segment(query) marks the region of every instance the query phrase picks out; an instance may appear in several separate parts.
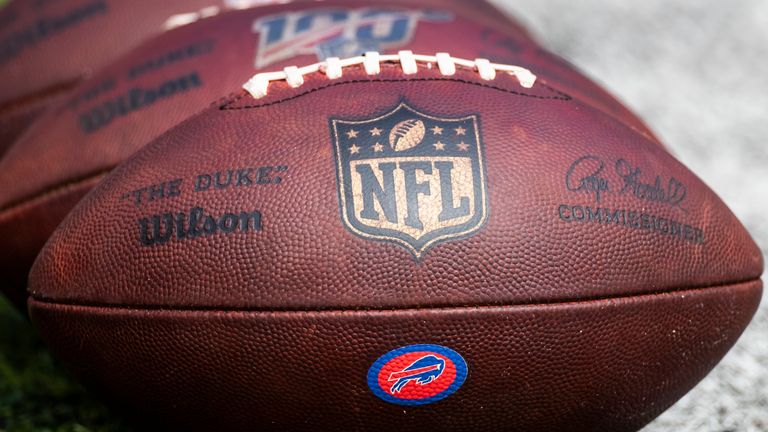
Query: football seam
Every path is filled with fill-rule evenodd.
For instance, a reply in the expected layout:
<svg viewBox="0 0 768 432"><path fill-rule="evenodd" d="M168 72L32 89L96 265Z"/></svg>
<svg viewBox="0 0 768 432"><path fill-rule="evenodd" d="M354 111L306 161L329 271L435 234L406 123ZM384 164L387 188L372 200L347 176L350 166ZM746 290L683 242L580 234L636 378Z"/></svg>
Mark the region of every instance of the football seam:
<svg viewBox="0 0 768 432"><path fill-rule="evenodd" d="M653 291L644 293L587 297L579 299L560 299L549 301L540 301L532 303L490 303L485 303L433 305L421 307L415 306L391 307L349 307L277 308L205 306L189 306L138 304L129 304L121 305L108 303L64 301L49 299L30 294L29 298L37 302L52 305L110 309L117 310L156 311L244 312L265 313L302 313L325 312L386 312L461 309L477 309L486 308L552 306L587 303L593 303L619 301L623 299L639 299L646 297L681 295L706 291L706 290L746 285L761 281L760 276L746 279L685 288Z"/></svg>
<svg viewBox="0 0 768 432"><path fill-rule="evenodd" d="M234 99L227 98L219 107L220 110L238 110L267 107L292 100L318 91L341 85L377 82L382 83L412 81L449 81L469 84L501 91L519 96L545 100L553 100L570 101L574 99L568 94L542 83L539 85L560 96L544 96L534 95L484 84L472 81L455 78L396 78L392 79L364 79L341 81L328 84L282 99L263 104L232 107L231 105L239 101L248 94L233 95ZM14 201L5 206L0 208L0 220L4 217L6 213L11 213L19 208L50 196L73 185L84 182L109 173L116 166L111 166L93 173L53 186L33 195Z"/></svg>
<svg viewBox="0 0 768 432"><path fill-rule="evenodd" d="M67 93L75 89L82 80L81 78L75 78L68 81L52 85L28 94L4 102L0 104L0 116L5 116L27 111L32 108L36 104L44 101L48 99L54 98Z"/></svg>
<svg viewBox="0 0 768 432"><path fill-rule="evenodd" d="M70 188L107 175L115 166L92 173L88 174L82 176L57 185L53 187L47 188L40 192L35 194L12 202L0 209L0 221L9 215L14 213L25 207L59 194Z"/></svg>
<svg viewBox="0 0 768 432"><path fill-rule="evenodd" d="M609 109L600 107L590 102L566 93L552 86L545 84L546 80L540 77L536 78L539 85L552 92L557 93L560 97L554 96L550 97L534 95L471 81L454 78L422 78L400 77L402 78L358 80L352 80L325 85L282 99L263 104L249 105L236 107L228 106L239 102L243 97L252 96L249 92L239 95L233 94L220 103L220 110L238 110L264 107L287 101L327 88L347 83L388 82L415 81L452 81L476 85L482 87L493 89L521 96L545 100L560 100L569 101L574 99L606 115L635 133L652 142L660 142L653 135L649 128L645 127L646 131L639 129L634 125L630 124ZM381 63L380 68L398 69L397 64Z"/></svg>
<svg viewBox="0 0 768 432"><path fill-rule="evenodd" d="M572 101L573 97L544 83L538 84L551 92L558 94L558 96L543 96L521 92L491 85L484 84L473 81L457 78L414 78L404 77L402 78L355 79L347 80L325 84L288 97L261 104L254 104L239 106L231 106L245 97L250 97L250 93L244 92L219 107L220 110L239 110L261 108L267 107L289 101L318 91L332 88L338 86L350 84L371 83L417 82L440 82L438 81L463 83L500 91L518 96L526 97L543 100L551 100Z"/></svg>
<svg viewBox="0 0 768 432"><path fill-rule="evenodd" d="M519 96L545 100L553 100L570 101L575 99L568 94L539 81L539 85L560 96L540 96L457 78L406 78L380 79L361 79L336 82L317 87L285 98L263 104L249 105L235 107L231 106L250 94L244 93L223 98L226 102L219 102L219 110L240 110L266 107L289 101L319 91L342 85L377 82L384 83L412 81L448 81L468 84L500 91ZM116 167L112 166L100 170L95 173L89 174L43 190L39 192L21 199L16 200L0 208L0 220L4 217L6 213L13 213L17 208L22 207L55 194L60 191L73 185L87 181L99 176L104 176ZM591 107L588 102L580 101ZM634 131L642 136L638 131L630 127ZM395 67L392 65L384 65L382 66ZM623 125L623 122L616 120Z"/></svg>

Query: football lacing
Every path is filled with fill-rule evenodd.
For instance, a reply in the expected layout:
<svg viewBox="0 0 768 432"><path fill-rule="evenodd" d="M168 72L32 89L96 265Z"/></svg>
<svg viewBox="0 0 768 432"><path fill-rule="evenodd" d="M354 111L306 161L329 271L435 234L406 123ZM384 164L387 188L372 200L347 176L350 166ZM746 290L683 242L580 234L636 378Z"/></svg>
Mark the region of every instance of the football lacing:
<svg viewBox="0 0 768 432"><path fill-rule="evenodd" d="M317 72L323 73L330 79L337 79L342 77L344 68L362 64L366 74L371 75L378 75L381 70L381 63L395 63L400 65L405 75L412 75L418 72L419 64L430 69L436 65L441 74L445 76L450 76L456 73L457 66L476 71L483 80L494 80L499 72L515 76L522 87L531 88L536 80L536 76L527 69L517 66L492 63L486 59L469 60L452 57L447 53L438 53L434 56L414 54L410 51L401 51L395 55L382 55L377 52L373 51L360 56L343 59L336 57L329 58L322 62L303 67L290 66L281 71L256 74L247 82L242 87L257 99L264 97L268 94L269 83L276 81L285 81L291 88L297 88L303 84L305 75Z"/></svg>

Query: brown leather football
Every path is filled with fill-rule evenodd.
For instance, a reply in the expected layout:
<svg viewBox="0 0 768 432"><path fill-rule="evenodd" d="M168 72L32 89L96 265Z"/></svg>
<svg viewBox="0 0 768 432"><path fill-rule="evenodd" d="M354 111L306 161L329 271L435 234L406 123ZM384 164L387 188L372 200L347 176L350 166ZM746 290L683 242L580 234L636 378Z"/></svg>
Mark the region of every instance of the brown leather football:
<svg viewBox="0 0 768 432"><path fill-rule="evenodd" d="M317 3L319 0L62 0L52 1L30 0L14 0L0 12L0 120L0 155L13 143L46 108L59 102L83 79L116 59L141 42L171 26L178 25L228 9L239 9L278 3ZM512 31L517 25L506 20L500 12L484 1L443 0L441 3L461 7L467 15L483 17L487 21L506 24ZM419 5L420 1L410 0L409 3Z"/></svg>
<svg viewBox="0 0 768 432"><path fill-rule="evenodd" d="M368 55L256 76L241 90L166 133L117 168L71 212L42 251L30 274L30 314L51 349L90 387L143 418L154 418L180 430L495 431L636 431L664 410L706 375L735 342L755 311L761 296L762 255L739 221L704 183L655 142L573 93L516 66L404 52L390 56Z"/></svg>
<svg viewBox="0 0 768 432"><path fill-rule="evenodd" d="M226 0L63 0L51 1L29 0L14 0L0 11L0 110L0 154L51 104L62 99L80 80L132 48L145 39L162 31L168 19L177 14L193 14L208 6L223 7Z"/></svg>
<svg viewBox="0 0 768 432"><path fill-rule="evenodd" d="M241 85L255 70L285 67L292 64L311 63L329 56L352 56L371 49L390 54L402 49L431 53L442 46L450 46L452 54L469 58L483 57L498 62L519 64L535 69L554 86L581 97L653 140L645 125L617 101L560 59L540 48L519 25L501 15L484 2L473 2L432 0L348 1L320 2L296 1L287 4L227 13L172 30L148 42L96 74L72 91L69 96L37 121L35 126L9 150L0 163L0 275L3 289L21 309L25 309L27 275L33 261L43 244L70 209L114 166L166 130L199 111ZM463 35L446 44L456 34Z"/></svg>

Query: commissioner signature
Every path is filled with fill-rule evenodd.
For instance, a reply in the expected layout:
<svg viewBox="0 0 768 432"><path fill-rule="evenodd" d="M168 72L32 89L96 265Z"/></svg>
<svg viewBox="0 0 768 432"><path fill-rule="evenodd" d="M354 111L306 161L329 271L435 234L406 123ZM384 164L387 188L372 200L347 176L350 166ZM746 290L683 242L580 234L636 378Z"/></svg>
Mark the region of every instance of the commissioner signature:
<svg viewBox="0 0 768 432"><path fill-rule="evenodd" d="M566 175L566 188L570 191L576 192L583 191L593 195L596 202L600 202L602 193L610 191L608 180L601 176L605 168L605 163L600 159L594 156L583 156L575 161L569 169Z"/></svg>
<svg viewBox="0 0 768 432"><path fill-rule="evenodd" d="M565 177L567 191L588 193L596 202L600 202L604 194L628 195L640 200L664 204L688 212L682 205L687 196L687 187L680 181L673 177L666 179L657 174L652 181L644 180L643 170L624 159L618 159L614 165L615 180L619 186L614 188L607 170L605 161L597 156L587 155L579 158L570 165Z"/></svg>

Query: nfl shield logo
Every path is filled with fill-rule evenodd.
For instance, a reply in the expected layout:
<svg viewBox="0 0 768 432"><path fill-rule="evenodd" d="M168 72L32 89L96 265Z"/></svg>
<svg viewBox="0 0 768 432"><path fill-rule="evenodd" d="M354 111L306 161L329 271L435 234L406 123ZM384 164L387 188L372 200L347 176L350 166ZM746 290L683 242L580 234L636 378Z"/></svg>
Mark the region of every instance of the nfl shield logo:
<svg viewBox="0 0 768 432"><path fill-rule="evenodd" d="M462 238L477 232L487 220L488 210L484 156L481 145L478 118L474 115L458 118L442 118L422 113L402 103L389 113L369 120L354 120L331 119L337 170L337 181L342 218L347 228L363 238L394 242L406 248L418 259L431 247L440 242Z"/></svg>

